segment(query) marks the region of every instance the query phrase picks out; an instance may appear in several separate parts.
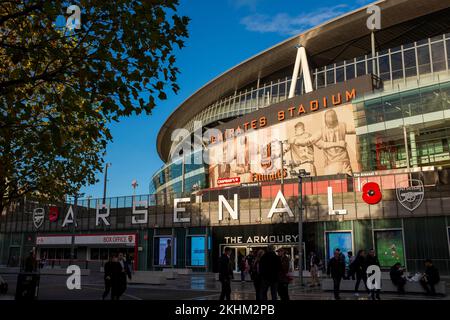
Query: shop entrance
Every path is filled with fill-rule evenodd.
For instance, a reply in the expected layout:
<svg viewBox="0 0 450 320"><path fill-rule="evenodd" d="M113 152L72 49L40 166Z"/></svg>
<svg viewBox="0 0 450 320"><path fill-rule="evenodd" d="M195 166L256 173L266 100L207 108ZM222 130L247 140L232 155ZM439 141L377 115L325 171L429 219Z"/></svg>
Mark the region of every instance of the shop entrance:
<svg viewBox="0 0 450 320"><path fill-rule="evenodd" d="M239 271L239 262L247 256L253 251L257 252L260 250L266 251L268 245L261 244L255 245L240 245L238 246L234 245L220 244L220 253L227 247L231 249L231 253L230 260L232 261L233 269L235 272ZM299 262L298 246L294 244L273 244L276 250L283 248L285 251L291 262L290 269L292 271L298 271L298 260ZM305 252L304 247L303 243L303 252Z"/></svg>

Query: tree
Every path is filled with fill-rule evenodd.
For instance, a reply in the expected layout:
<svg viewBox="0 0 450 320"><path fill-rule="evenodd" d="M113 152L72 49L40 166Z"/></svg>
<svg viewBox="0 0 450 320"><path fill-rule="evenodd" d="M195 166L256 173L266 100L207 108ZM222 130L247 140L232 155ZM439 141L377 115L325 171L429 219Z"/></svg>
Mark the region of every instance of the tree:
<svg viewBox="0 0 450 320"><path fill-rule="evenodd" d="M118 120L122 117L144 113L150 114L157 100L165 100L168 89L177 92L177 75L179 71L175 65L175 51L182 48L186 37L189 18L177 15L178 0L88 0L76 1L46 0L5 0L0 5L0 214L6 206L27 194L33 194L49 200L57 200L77 192L82 185L95 183L95 173L101 170L106 145L112 138L107 125ZM81 28L73 30L57 23L63 14L67 19L66 9L73 3L81 8Z"/></svg>

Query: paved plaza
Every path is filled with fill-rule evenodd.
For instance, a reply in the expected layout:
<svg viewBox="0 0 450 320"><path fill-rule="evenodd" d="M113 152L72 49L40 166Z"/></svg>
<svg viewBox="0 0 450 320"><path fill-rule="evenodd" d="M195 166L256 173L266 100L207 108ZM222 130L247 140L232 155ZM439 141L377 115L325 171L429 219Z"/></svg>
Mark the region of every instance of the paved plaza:
<svg viewBox="0 0 450 320"><path fill-rule="evenodd" d="M220 293L220 284L211 273L193 273L195 274L181 276L173 280L168 280L164 285L129 284L126 292L123 296L122 300L218 300ZM68 290L66 286L66 276L58 275L41 275L39 291L39 300L100 300L103 292L103 275L99 273L95 273L82 277L81 290ZM312 288L300 286L297 278L289 287L291 300L333 300L333 292L323 292L319 287ZM255 296L252 282L232 281L232 300L254 300ZM390 293L381 294L382 300L450 300L450 296L440 297L430 297L420 294L411 294L401 295ZM0 300L13 299L16 287L17 274L2 274L2 276L9 284L8 296L0 295ZM368 296L361 291L359 297L349 292L343 292L341 296L343 300L367 300Z"/></svg>

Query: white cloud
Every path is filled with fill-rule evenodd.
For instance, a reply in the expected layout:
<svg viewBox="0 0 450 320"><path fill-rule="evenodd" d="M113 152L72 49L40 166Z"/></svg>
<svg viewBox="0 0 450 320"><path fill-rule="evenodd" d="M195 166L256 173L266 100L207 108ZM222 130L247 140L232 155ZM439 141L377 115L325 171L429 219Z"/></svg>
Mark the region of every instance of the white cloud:
<svg viewBox="0 0 450 320"><path fill-rule="evenodd" d="M255 14L247 16L241 19L241 23L245 26L247 30L256 32L265 33L272 32L287 35L293 35L298 34L306 30L345 13L348 11L348 6L344 4L336 5L336 6L320 8L314 11L293 16L286 13L279 13L274 16L259 14Z"/></svg>

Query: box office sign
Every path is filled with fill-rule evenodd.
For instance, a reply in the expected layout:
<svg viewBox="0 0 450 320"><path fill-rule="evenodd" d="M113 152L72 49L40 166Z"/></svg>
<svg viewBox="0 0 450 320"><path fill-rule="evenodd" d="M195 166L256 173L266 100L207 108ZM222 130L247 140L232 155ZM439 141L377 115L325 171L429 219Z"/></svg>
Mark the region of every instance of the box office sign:
<svg viewBox="0 0 450 320"><path fill-rule="evenodd" d="M136 234L121 234L119 235L78 235L74 237L74 243L77 245L95 245L118 246L127 246L134 247L136 243ZM68 236L64 235L60 236L54 235L48 236L38 236L36 239L36 245L70 245L72 242L72 236Z"/></svg>

